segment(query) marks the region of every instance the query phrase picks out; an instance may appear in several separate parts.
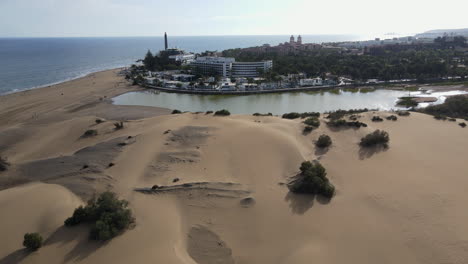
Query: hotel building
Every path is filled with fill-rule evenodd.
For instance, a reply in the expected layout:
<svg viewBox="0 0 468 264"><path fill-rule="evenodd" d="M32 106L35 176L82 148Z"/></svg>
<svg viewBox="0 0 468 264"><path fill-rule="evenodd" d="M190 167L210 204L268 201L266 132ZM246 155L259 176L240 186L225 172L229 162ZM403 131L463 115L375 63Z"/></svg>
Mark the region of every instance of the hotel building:
<svg viewBox="0 0 468 264"><path fill-rule="evenodd" d="M196 60L191 62L190 64L196 73L204 75L219 75L223 77L232 77L236 78L243 77L258 77L260 71L266 72L272 68L273 64L271 60L267 61L255 62L236 62L234 58L226 57L198 57Z"/></svg>

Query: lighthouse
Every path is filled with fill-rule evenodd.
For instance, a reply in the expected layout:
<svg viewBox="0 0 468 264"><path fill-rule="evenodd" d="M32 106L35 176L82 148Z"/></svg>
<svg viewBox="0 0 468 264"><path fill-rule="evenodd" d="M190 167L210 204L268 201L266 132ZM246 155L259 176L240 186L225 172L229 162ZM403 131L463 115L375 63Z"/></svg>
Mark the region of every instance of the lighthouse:
<svg viewBox="0 0 468 264"><path fill-rule="evenodd" d="M169 49L168 48L168 44L167 35L165 31L164 38L165 46L165 50Z"/></svg>

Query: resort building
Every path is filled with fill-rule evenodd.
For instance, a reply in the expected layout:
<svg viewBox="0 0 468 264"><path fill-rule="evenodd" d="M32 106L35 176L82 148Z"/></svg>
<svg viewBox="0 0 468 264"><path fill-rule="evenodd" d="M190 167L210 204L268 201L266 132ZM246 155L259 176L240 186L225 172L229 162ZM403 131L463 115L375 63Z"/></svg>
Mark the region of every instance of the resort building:
<svg viewBox="0 0 468 264"><path fill-rule="evenodd" d="M266 61L256 62L234 62L232 65L231 76L235 78L242 77L258 77L260 74L260 72L266 72L272 68L273 64L274 63L270 60Z"/></svg>
<svg viewBox="0 0 468 264"><path fill-rule="evenodd" d="M218 75L223 77L227 77L231 75L232 63L235 62L235 58L224 57L198 57L196 60L191 62L190 64L194 71L199 74L204 75Z"/></svg>
<svg viewBox="0 0 468 264"><path fill-rule="evenodd" d="M253 62L236 62L234 58L226 57L198 57L198 58L190 63L190 64L196 73L204 75L218 75L224 77L258 77L262 71L265 72L271 69L274 63L270 60L269 61Z"/></svg>
<svg viewBox="0 0 468 264"><path fill-rule="evenodd" d="M319 86L323 85L323 80L320 78L314 78L312 79L300 79L299 83L301 87L302 86Z"/></svg>

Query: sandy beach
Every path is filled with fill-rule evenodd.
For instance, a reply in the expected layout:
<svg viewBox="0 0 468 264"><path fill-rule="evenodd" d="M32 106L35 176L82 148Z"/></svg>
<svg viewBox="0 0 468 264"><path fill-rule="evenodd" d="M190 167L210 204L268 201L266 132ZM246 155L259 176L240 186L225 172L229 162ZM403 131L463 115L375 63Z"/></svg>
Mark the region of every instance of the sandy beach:
<svg viewBox="0 0 468 264"><path fill-rule="evenodd" d="M385 117L393 114L388 112L362 113L359 121L369 124L366 128L330 130L322 116L321 127L304 136L301 120L288 120L273 116L234 115L225 117L191 113L171 115L171 110L162 108L112 105L111 98L122 93L140 90L135 86L130 86L116 70L93 73L83 78L49 87L0 96L0 156L7 157L10 167L0 174L0 207L3 223L0 227L0 264L15 263L172 263L197 264L232 263L244 264L279 263L346 263L367 264L382 263L460 264L468 262L467 184L468 128L461 128L457 122L439 121L428 115L415 113L396 121L370 122L374 115ZM84 203L95 194L109 189L128 201L136 219L136 226L106 243L89 242L86 226L67 228L62 223L76 207ZM327 170L329 179L336 186L336 195L329 202L317 196L291 194L285 184L298 172L302 161L319 159ZM361 149L358 144L361 138L376 129L383 129L390 134L389 149ZM30 253L21 246L25 232L39 232L45 239L43 247L37 252ZM322 134L327 134L334 140L331 148L324 151L315 148L314 141ZM155 186L174 186L165 193L140 193L134 189ZM92 128L98 133L95 137L82 138L83 132ZM114 130L114 121L124 121L124 129ZM193 183L189 189L184 183ZM105 120L98 125L96 119Z"/></svg>

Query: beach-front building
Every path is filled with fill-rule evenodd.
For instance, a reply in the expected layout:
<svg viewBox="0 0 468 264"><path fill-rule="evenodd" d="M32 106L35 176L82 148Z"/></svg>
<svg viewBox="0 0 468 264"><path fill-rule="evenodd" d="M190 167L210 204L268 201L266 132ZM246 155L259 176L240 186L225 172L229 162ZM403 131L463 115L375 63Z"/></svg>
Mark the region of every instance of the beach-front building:
<svg viewBox="0 0 468 264"><path fill-rule="evenodd" d="M310 79L300 79L299 83L301 87L302 86L319 86L323 85L323 81L322 78L312 78Z"/></svg>
<svg viewBox="0 0 468 264"><path fill-rule="evenodd" d="M227 57L199 57L190 64L194 71L199 74L206 75L218 75L224 77L233 77L237 78L242 77L258 77L260 74L260 72L265 72L271 69L274 63L270 60L269 61L253 62L236 62L235 58Z"/></svg>

